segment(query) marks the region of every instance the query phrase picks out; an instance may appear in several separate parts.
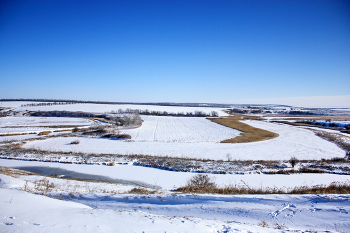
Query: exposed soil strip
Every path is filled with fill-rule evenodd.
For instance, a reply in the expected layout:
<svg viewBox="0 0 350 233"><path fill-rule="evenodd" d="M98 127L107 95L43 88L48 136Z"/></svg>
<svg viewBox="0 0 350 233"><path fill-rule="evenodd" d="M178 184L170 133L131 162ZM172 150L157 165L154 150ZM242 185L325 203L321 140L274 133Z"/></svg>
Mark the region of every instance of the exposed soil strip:
<svg viewBox="0 0 350 233"><path fill-rule="evenodd" d="M228 139L221 141L221 143L241 143L254 142L272 139L279 136L278 134L265 130L253 127L249 125L242 122L240 121L244 119L249 119L249 117L247 116L242 116L242 114L234 114L236 115L226 117L214 118L207 118L211 121L231 128L236 129L242 132L241 135L238 136L234 138Z"/></svg>

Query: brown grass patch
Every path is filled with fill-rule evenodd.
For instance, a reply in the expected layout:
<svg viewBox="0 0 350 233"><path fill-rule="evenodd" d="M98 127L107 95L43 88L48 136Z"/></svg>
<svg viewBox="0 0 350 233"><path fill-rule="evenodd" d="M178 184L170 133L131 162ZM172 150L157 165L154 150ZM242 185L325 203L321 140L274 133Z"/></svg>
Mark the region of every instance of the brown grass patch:
<svg viewBox="0 0 350 233"><path fill-rule="evenodd" d="M333 133L317 130L312 130L316 135L320 137L325 139L334 143L344 150L346 151L346 155L349 160L350 158L350 144L341 139L343 138L341 137L345 137L344 136L338 133Z"/></svg>
<svg viewBox="0 0 350 233"><path fill-rule="evenodd" d="M303 186L286 189L278 188L252 188L242 181L244 185L239 186L237 185L230 185L223 188L217 187L213 179L206 174L196 174L188 181L186 186L178 188L175 191L186 193L204 193L227 194L350 194L350 182L332 182L331 184L327 185Z"/></svg>
<svg viewBox="0 0 350 233"><path fill-rule="evenodd" d="M84 118L87 119L94 121L100 121L101 122L114 124L115 122L114 121L103 118L92 117L90 118Z"/></svg>
<svg viewBox="0 0 350 233"><path fill-rule="evenodd" d="M61 130L56 130L52 132L60 132L73 131L70 129L63 129Z"/></svg>
<svg viewBox="0 0 350 233"><path fill-rule="evenodd" d="M275 171L270 171L262 172L265 174L283 174L288 175L292 174L307 173L325 173L325 171L320 169L315 168L311 169L311 168L304 167L296 170L295 169L289 170L282 169Z"/></svg>
<svg viewBox="0 0 350 233"><path fill-rule="evenodd" d="M0 166L0 174L2 174L16 178L17 178L22 175L38 175L38 174L22 170L18 169L11 168L7 167L4 167Z"/></svg>
<svg viewBox="0 0 350 233"><path fill-rule="evenodd" d="M8 133L6 134L1 134L0 136L17 136L22 135L26 135L29 133Z"/></svg>
<svg viewBox="0 0 350 233"><path fill-rule="evenodd" d="M252 119L252 117L248 116L242 116L242 114L235 114L235 115L227 117L213 118L207 118L211 121L231 128L236 129L242 132L241 135L234 138L228 139L221 141L221 143L240 143L253 142L266 140L278 137L278 134L265 130L253 127L240 121L240 120L247 119Z"/></svg>
<svg viewBox="0 0 350 233"><path fill-rule="evenodd" d="M37 134L40 136L49 135L51 132L52 131L43 131Z"/></svg>
<svg viewBox="0 0 350 233"><path fill-rule="evenodd" d="M134 194L154 194L157 192L155 191L142 188L134 188L132 189L127 193Z"/></svg>
<svg viewBox="0 0 350 233"><path fill-rule="evenodd" d="M193 187L189 186L181 187L175 190L176 191L184 193L202 193L200 194L208 193L229 195L238 194L350 194L350 184L348 183L333 182L332 184L326 185L305 186L295 187L287 190L280 188L253 188L246 186L229 186L222 188L213 187L201 188Z"/></svg>

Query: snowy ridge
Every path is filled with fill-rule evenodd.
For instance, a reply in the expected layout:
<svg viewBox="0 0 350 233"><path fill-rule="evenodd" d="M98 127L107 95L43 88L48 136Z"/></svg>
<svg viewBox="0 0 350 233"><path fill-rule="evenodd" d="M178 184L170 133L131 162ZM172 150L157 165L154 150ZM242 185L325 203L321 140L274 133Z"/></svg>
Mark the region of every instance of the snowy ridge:
<svg viewBox="0 0 350 233"><path fill-rule="evenodd" d="M350 226L348 219L350 208L350 195L210 195L172 194L164 193L140 195L130 194L118 194L98 192L84 191L84 186L80 186L74 194L64 190L64 183L71 183L55 178L49 178L50 182L61 183L62 192L51 192L46 195L65 198L65 201L50 198L21 191L28 178L32 182L41 177L23 176L16 178L0 175L0 215L0 232L7 232L86 232L215 232L219 233L248 232L307 232L311 231L324 232L349 232ZM97 186L103 187L107 184L98 183ZM89 188L91 184L86 183L85 187Z"/></svg>

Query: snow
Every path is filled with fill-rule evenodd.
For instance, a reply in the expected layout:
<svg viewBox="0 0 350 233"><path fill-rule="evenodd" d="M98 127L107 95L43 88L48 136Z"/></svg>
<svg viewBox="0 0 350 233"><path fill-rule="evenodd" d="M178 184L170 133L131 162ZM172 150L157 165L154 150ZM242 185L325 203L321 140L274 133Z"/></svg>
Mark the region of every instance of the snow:
<svg viewBox="0 0 350 233"><path fill-rule="evenodd" d="M19 141L33 138L37 138L41 137L36 134L26 134L28 135L24 135L8 136L0 136L0 142L4 142L8 141L6 142L13 141ZM11 132L7 132L5 133L9 133Z"/></svg>
<svg viewBox="0 0 350 233"><path fill-rule="evenodd" d="M239 135L240 131L214 123L205 118L187 117L175 117L153 116L141 116L144 121L141 127L129 130L123 130L122 132L132 136L132 141L141 142L219 142L228 138L232 138Z"/></svg>
<svg viewBox="0 0 350 233"><path fill-rule="evenodd" d="M0 232L95 232L269 232L305 232L309 231L340 232L350 232L350 195L216 195L212 194L198 195L176 193L171 190L185 185L195 173L177 172L129 164L112 166L56 163L0 159L0 166L13 167L43 166L51 168L60 168L77 172L109 177L122 180L137 181L131 185L69 180L48 177L44 178L56 185L48 194L53 197L64 197L65 201L23 191L24 187L35 190L35 183L44 177L23 175L15 178L0 174ZM122 131L133 136L132 141L127 141L79 137L80 145L67 145L77 137L47 139L27 143L25 147L42 149L52 151L65 151L110 154L112 159L114 154L145 154L163 156L189 157L218 160L236 159L247 160L287 160L293 157L300 159L317 159L339 157L344 157L345 152L332 143L315 136L312 131L287 125L256 121L245 121L250 125L277 133L280 137L270 140L252 143L230 144L217 143L221 140L238 136L238 131L210 122L204 118L159 117L143 116L144 122L141 128ZM332 174L313 174L271 175L255 174L208 174L220 188L229 185L257 188L276 188L285 189L302 186L327 185L333 182L350 182L348 176ZM20 129L26 132L30 130L59 125L88 125L94 123L83 119L73 118L6 117L0 119L0 128L10 130ZM81 111L100 112L130 108L173 112L203 110L203 108L171 107L156 106L74 104L38 107L25 107L29 109L54 110ZM137 195L127 193L141 183L159 187L156 194ZM19 135L21 136L0 137L0 141L15 139L20 140L39 136L33 135ZM9 102L9 106L20 109L20 102ZM209 112L213 110L223 113L214 108L208 108ZM10 125L16 128L3 128ZM6 103L2 102L0 106L4 107Z"/></svg>
<svg viewBox="0 0 350 233"><path fill-rule="evenodd" d="M38 166L55 167L62 168L67 170L96 175L106 176L117 179L139 181L151 185L159 186L164 190L171 190L186 185L187 181L196 173L170 171L153 168L129 165L101 166L93 165L70 164L28 161L12 160L0 159L0 166L13 167ZM335 181L340 182L349 182L350 178L346 175L324 174L304 174L282 175L250 174L241 175L237 174L209 174L210 177L214 179L217 185L222 187L230 185L236 185L240 186L247 185L253 188L265 188L269 187L284 188L292 188L296 186L309 186L322 184L327 185Z"/></svg>
<svg viewBox="0 0 350 233"><path fill-rule="evenodd" d="M16 126L26 126L30 127L37 126L47 126L68 125L87 125L93 123L93 121L87 119L79 118L56 117L55 117L2 117L4 118L0 118L0 127L4 127L9 126L13 127Z"/></svg>
<svg viewBox="0 0 350 233"><path fill-rule="evenodd" d="M129 109L134 109L145 110L147 109L151 111L162 111L162 112L166 111L170 113L187 112L191 112L200 111L204 112L208 114L213 111L218 112L219 116L225 116L229 115L223 112L224 108L204 107L193 107L171 106L148 105L118 104L77 104L63 105L41 106L30 107L28 106L24 107L20 107L23 102L18 102L18 104L14 102L1 102L3 107L14 107L16 111L23 111L27 110L34 111L55 111L53 110L62 111L78 111L99 113L103 113L111 111L117 111L120 109L124 110Z"/></svg>
<svg viewBox="0 0 350 233"><path fill-rule="evenodd" d="M144 232L279 232L272 229L264 228L242 224L228 223L220 221L202 219L191 217L177 217L151 214L143 211L135 210L130 211L106 209L102 208L94 209L82 204L52 199L42 196L26 193L22 191L0 189L0 194L2 198L0 205L2 217L0 227L0 232L9 232L13 233L20 232L49 232L53 233L70 232ZM222 230L227 229L227 231Z"/></svg>
<svg viewBox="0 0 350 233"><path fill-rule="evenodd" d="M312 131L287 125L271 123L259 121L245 121L245 123L255 127L268 130L279 134L279 137L269 140L250 143L239 143L233 144L227 143L205 142L194 142L190 143L184 142L176 142L172 143L156 141L150 132L153 132L149 128L141 126L138 130L129 130L138 138L137 133L147 135L149 141L128 141L88 138L79 138L81 144L73 146L69 143L76 138L55 138L46 140L30 142L23 147L28 148L32 148L50 151L78 152L91 153L116 154L140 154L158 156L165 156L202 159L223 160L227 160L228 154L232 159L243 160L287 160L291 158L317 160L345 156L345 152L334 144L315 135ZM153 127L156 136L160 132L168 134L168 135L160 137L164 141L180 140L176 131L168 130L166 121L156 127ZM170 123L175 118L169 117L163 117L159 119L168 119ZM143 124L147 126L147 120ZM221 127L219 124L215 127ZM129 133L126 129L124 132ZM153 119L153 116L148 119Z"/></svg>
<svg viewBox="0 0 350 233"><path fill-rule="evenodd" d="M15 133L36 133L40 132L44 130L61 130L65 128L52 128L55 126L66 126L70 127L79 126L83 126L95 124L95 122L87 119L79 118L54 117L2 117L0 120L0 134Z"/></svg>
<svg viewBox="0 0 350 233"><path fill-rule="evenodd" d="M348 215L350 208L350 195L213 195L209 194L199 195L168 193L163 193L143 195L127 194L99 193L93 192L89 193L79 192L72 194L68 191L60 193L60 197L66 197L65 201L25 192L20 190L27 176L16 178L0 175L0 216L0 232L78 232L215 232L227 233L240 232L305 232L310 231L349 232L350 226ZM261 227L262 223L266 227Z"/></svg>

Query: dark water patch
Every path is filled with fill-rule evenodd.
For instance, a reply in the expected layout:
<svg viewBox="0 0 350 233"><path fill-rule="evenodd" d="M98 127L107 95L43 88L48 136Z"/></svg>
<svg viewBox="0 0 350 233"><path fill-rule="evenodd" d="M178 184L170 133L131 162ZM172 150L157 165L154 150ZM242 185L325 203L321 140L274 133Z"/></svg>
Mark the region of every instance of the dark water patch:
<svg viewBox="0 0 350 233"><path fill-rule="evenodd" d="M36 173L42 175L50 175L48 176L55 175L62 176L68 178L84 179L89 180L96 180L101 181L114 182L123 184L139 186L139 187L155 189L159 189L162 187L155 185L151 185L143 182L137 181L127 180L121 179L117 179L106 176L96 175L84 173L77 172L60 168L41 166L23 166L21 167L14 167L14 168L31 172Z"/></svg>

